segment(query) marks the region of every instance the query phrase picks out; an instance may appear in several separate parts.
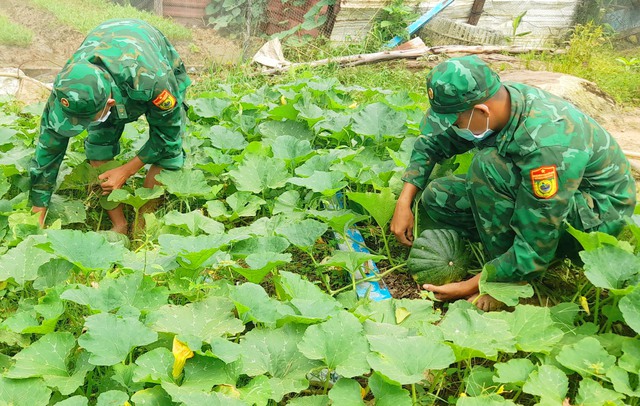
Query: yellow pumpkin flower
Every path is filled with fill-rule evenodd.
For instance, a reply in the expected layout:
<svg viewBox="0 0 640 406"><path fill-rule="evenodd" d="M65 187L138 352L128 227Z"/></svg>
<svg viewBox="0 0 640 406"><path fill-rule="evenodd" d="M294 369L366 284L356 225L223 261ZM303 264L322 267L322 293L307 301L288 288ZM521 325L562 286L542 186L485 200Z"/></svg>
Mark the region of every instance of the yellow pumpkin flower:
<svg viewBox="0 0 640 406"><path fill-rule="evenodd" d="M177 379L181 375L187 359L192 358L194 354L185 343L182 342L177 339L177 336L174 336L173 344L172 348L172 352L174 356L174 361L172 373L174 379Z"/></svg>

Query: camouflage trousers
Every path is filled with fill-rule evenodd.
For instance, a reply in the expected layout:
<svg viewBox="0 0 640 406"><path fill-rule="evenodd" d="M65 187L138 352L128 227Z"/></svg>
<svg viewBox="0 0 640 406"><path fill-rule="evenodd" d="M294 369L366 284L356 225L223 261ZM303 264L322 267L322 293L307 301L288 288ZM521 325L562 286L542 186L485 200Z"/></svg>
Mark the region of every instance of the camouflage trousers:
<svg viewBox="0 0 640 406"><path fill-rule="evenodd" d="M522 183L522 178L517 168L512 161L498 154L496 148L486 148L477 152L466 175L443 177L431 181L422 194L421 203L432 223L428 227L454 229L462 236L472 241L480 241L491 259L498 257L507 251L513 245L516 234L528 230L515 230L511 225L511 219L514 213L517 192ZM586 229L580 219L586 211L593 212L593 205L588 203L591 199L579 189L568 203L567 222L577 229L584 231L600 231L616 235L625 223L621 217L618 221L603 223L593 229ZM574 238L561 230L560 249L572 251L580 249ZM535 210L535 207L518 208L518 210ZM591 216L598 217L596 212ZM576 251L567 253L573 255Z"/></svg>

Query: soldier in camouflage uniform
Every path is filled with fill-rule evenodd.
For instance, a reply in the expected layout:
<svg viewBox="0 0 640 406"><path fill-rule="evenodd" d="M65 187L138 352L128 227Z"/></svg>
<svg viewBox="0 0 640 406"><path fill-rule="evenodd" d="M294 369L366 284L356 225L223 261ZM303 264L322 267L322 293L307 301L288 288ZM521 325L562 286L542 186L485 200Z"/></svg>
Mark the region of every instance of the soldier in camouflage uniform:
<svg viewBox="0 0 640 406"><path fill-rule="evenodd" d="M500 82L498 75L476 56L449 59L435 67L427 76L427 90L431 105L421 126L421 135L416 141L409 165L403 177L405 183L397 204L391 226L392 231L401 243L411 246L413 219L411 205L417 195L422 192L422 203L428 215L439 227L454 229L467 238L481 241L496 272L494 281L524 281L541 274L553 259L567 223L580 230L618 234L624 223L623 217L633 214L636 201L635 183L630 171L630 165L616 141L599 124L563 99L524 84ZM440 178L426 184L435 163L477 147L467 175ZM477 297L480 274L468 280L441 286L425 285L440 300ZM478 307L488 310L496 301L480 297Z"/></svg>
<svg viewBox="0 0 640 406"><path fill-rule="evenodd" d="M100 175L103 193L107 194L120 187L146 164L151 165L143 186L152 187L156 184L155 177L162 169L180 169L184 162L182 140L185 124L184 102L186 90L191 82L176 50L158 30L143 21L130 19L109 20L92 30L55 79L53 90L42 114L40 135L29 171L31 180L30 199L34 212L39 212L41 226L56 183L57 175L70 138L88 130L84 144L87 158L94 167L113 159L120 151L119 141L126 123L135 121L144 114L149 125L149 138L133 159L125 164ZM127 223L121 207L119 207L108 212L115 231L126 233Z"/></svg>

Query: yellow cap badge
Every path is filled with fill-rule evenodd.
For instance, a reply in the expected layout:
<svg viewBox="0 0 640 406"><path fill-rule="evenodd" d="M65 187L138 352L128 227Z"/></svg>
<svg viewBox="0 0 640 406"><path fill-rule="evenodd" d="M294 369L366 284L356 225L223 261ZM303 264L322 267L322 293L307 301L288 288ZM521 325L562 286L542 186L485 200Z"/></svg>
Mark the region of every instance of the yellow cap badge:
<svg viewBox="0 0 640 406"><path fill-rule="evenodd" d="M169 110L173 108L176 104L176 99L169 91L165 89L154 99L152 103L157 107L162 110Z"/></svg>
<svg viewBox="0 0 640 406"><path fill-rule="evenodd" d="M532 183L533 192L536 197L546 199L553 197L558 192L558 181L556 169L556 166L543 166L530 172L530 175Z"/></svg>
<svg viewBox="0 0 640 406"><path fill-rule="evenodd" d="M61 104L65 107L69 107L69 101L65 98L61 98L60 101Z"/></svg>
<svg viewBox="0 0 640 406"><path fill-rule="evenodd" d="M434 94L432 88L428 88L428 95L429 99L433 99L434 98Z"/></svg>

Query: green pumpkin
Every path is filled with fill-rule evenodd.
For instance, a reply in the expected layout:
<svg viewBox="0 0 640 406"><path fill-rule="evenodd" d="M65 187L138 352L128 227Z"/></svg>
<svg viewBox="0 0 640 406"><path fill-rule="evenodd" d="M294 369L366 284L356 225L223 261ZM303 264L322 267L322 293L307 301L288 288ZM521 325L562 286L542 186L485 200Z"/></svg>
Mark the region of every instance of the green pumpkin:
<svg viewBox="0 0 640 406"><path fill-rule="evenodd" d="M409 255L407 266L410 273L416 282L420 284L429 283L427 284L441 285L462 280L466 276L470 258L466 249L466 245L456 231L447 229L427 229L422 232L419 237L414 240Z"/></svg>

